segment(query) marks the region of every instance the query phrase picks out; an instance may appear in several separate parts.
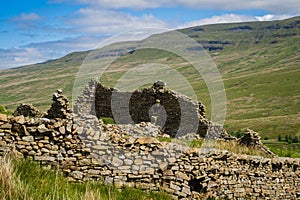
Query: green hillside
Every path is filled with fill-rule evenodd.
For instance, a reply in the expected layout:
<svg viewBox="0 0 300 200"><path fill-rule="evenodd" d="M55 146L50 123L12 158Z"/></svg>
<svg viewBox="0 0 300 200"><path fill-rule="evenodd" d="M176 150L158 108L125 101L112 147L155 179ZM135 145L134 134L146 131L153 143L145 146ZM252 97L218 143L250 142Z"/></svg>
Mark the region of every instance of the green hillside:
<svg viewBox="0 0 300 200"><path fill-rule="evenodd" d="M300 85L299 81L300 73L300 17L280 21L209 25L189 28L180 30L201 44L213 59L222 74L227 96L227 109L226 126L228 130L236 131L247 126L259 132L263 138L275 139L280 135L300 136ZM21 103L31 103L43 110L47 110L50 105L52 94L57 88L63 88L70 99L75 75L81 64L89 52L76 52L56 60L43 63L12 69L0 71L0 104L12 110ZM123 56L112 64L109 71L101 79L107 85L114 85L115 81L130 67L149 61L165 64L171 64L191 82L198 97L206 106L210 114L210 98L204 81L194 76L188 63L173 54L152 49L144 49Z"/></svg>

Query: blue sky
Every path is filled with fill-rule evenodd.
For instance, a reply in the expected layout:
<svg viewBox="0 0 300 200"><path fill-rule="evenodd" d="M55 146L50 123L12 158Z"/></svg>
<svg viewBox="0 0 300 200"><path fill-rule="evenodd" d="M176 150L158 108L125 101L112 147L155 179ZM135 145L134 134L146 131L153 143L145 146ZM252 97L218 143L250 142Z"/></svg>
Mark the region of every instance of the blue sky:
<svg viewBox="0 0 300 200"><path fill-rule="evenodd" d="M95 48L102 40L115 34L129 30L156 27L166 29L173 29L206 24L235 22L246 21L264 21L289 18L300 14L300 0L226 0L154 0L150 1L144 0L33 0L10 0L2 2L0 17L0 69L15 67L39 62L60 57L68 53L75 51L81 51Z"/></svg>

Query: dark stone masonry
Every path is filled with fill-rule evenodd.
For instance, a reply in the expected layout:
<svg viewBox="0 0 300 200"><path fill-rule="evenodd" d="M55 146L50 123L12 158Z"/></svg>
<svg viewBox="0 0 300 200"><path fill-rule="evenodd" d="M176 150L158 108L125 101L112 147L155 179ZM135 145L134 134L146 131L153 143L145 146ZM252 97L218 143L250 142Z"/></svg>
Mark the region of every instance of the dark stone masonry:
<svg viewBox="0 0 300 200"><path fill-rule="evenodd" d="M76 112L72 114L67 100L60 90L53 95L53 103L49 111L42 117L26 117L22 115L8 116L0 113L0 157L12 151L17 153L42 165L61 169L66 175L69 181L99 180L109 184L113 184L120 189L124 186L141 188L147 190L166 191L176 199L207 199L211 198L230 199L300 199L300 160L287 158L267 158L244 155L238 155L227 151L214 149L203 149L190 148L179 143L169 142L160 142L155 136L170 137L177 127L167 123L168 119L162 129L159 123L155 125L149 122L151 120L143 109L152 107L148 104L157 103L164 105L166 113L175 112L170 110L165 102L172 102L181 98L160 85L139 92L131 97L137 101L147 98L144 102L131 108L132 112L136 109L140 109L141 113L131 117L136 124L106 125L100 122L97 117L109 114L109 102L99 94L100 90L110 95L112 90L90 82L82 96L80 104L85 106L77 105ZM249 130L245 138L236 141L244 145L255 146L261 145L259 138L255 133ZM201 106L197 103L197 114L201 120L205 117ZM96 108L101 102L105 102L103 108ZM199 137L202 130L194 135ZM89 96L97 98L85 98ZM210 123L205 119L206 124ZM146 118L145 122L140 122Z"/></svg>
<svg viewBox="0 0 300 200"><path fill-rule="evenodd" d="M161 126L164 133L166 133L173 137L190 133L197 133L202 137L218 138L219 137L229 137L226 131L216 125L214 125L206 118L204 105L200 102L195 101L183 95L181 95L169 89L164 82L158 81L154 83L152 87L146 88L142 90L137 90L133 92L121 92L114 88L108 88L104 86L96 80L91 80L84 89L83 94L79 97L74 110L75 113L95 114L98 118L103 117L113 118L119 124L124 124L146 122L151 122Z"/></svg>
<svg viewBox="0 0 300 200"><path fill-rule="evenodd" d="M22 115L26 117L42 117L45 113L40 112L39 110L35 108L32 104L21 104L21 105L17 107L14 113L14 116L18 116Z"/></svg>

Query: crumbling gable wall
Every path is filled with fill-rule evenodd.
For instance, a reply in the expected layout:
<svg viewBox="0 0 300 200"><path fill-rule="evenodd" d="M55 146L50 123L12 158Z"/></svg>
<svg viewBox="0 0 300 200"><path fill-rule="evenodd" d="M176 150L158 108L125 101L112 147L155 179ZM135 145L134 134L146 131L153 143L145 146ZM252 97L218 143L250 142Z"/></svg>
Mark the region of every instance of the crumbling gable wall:
<svg viewBox="0 0 300 200"><path fill-rule="evenodd" d="M160 81L155 82L152 87L146 88L142 90L137 90L133 92L121 92L116 89L106 87L96 80L92 80L84 90L83 94L79 97L75 107L75 113L95 114L98 118L105 117L114 118L116 122L122 124L146 122L152 122L158 125L162 126L164 132L174 137L179 134L180 135L197 132L200 136L205 137L211 124L206 118L204 105L200 102L195 101L183 95L181 95L173 91L166 87L166 84Z"/></svg>

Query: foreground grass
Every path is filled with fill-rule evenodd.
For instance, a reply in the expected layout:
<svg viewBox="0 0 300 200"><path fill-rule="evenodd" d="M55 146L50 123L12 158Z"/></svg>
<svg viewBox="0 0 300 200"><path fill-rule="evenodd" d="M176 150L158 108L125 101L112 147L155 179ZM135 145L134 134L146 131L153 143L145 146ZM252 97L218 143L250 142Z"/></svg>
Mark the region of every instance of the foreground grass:
<svg viewBox="0 0 300 200"><path fill-rule="evenodd" d="M270 157L271 156L262 151L258 149L241 145L234 141L220 141L208 140L203 142L202 148L215 148L223 150L227 150L237 154L244 154L249 155L266 157Z"/></svg>
<svg viewBox="0 0 300 200"><path fill-rule="evenodd" d="M173 139L172 142L185 145L190 147L193 148L214 148L222 150L226 150L232 152L236 154L243 154L255 156L260 156L270 158L268 157L272 157L259 149L251 147L248 147L244 145L240 145L240 144L234 141L211 140L205 140L201 139L197 140L190 140L192 141L187 140L183 140Z"/></svg>
<svg viewBox="0 0 300 200"><path fill-rule="evenodd" d="M142 190L131 188L125 188L121 191L110 185L105 185L102 183L96 182L74 183L68 182L61 172L57 171L43 169L37 164L31 161L22 159L15 159L7 156L0 159L0 200L26 200L37 199L50 200L58 199L75 200L79 199L86 200L100 200L113 199L111 200L134 199L138 200L141 199L156 199L158 200L163 199L165 200L172 199L169 195L159 192L147 192Z"/></svg>

